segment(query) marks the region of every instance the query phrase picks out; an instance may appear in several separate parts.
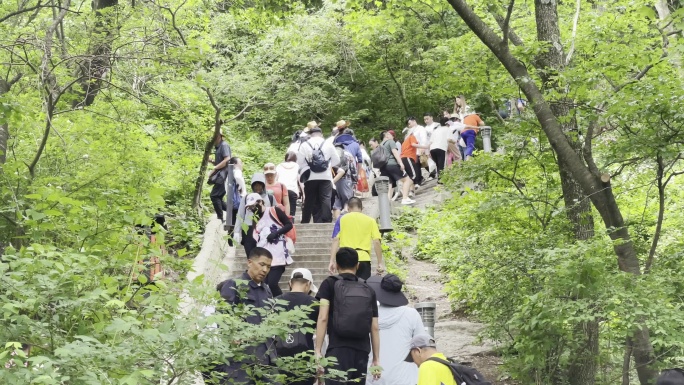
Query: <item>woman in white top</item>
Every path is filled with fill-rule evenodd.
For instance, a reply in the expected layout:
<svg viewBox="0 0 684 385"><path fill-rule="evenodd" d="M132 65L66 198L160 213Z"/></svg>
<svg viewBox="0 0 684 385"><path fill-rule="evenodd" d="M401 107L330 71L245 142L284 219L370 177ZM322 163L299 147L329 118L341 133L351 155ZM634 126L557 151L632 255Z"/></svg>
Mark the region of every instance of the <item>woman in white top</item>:
<svg viewBox="0 0 684 385"><path fill-rule="evenodd" d="M294 217L296 212L296 204L299 194L299 166L297 162L297 154L294 152L288 152L285 156L285 162L281 163L276 167L277 181L285 185L288 191L288 195L290 210L289 215Z"/></svg>
<svg viewBox="0 0 684 385"><path fill-rule="evenodd" d="M446 166L447 158L447 152L449 144L449 140L452 135L452 130L447 124L450 118L442 117L440 120L440 126L435 129L434 130L431 136L430 147L430 154L436 165L438 178L440 178L443 171Z"/></svg>

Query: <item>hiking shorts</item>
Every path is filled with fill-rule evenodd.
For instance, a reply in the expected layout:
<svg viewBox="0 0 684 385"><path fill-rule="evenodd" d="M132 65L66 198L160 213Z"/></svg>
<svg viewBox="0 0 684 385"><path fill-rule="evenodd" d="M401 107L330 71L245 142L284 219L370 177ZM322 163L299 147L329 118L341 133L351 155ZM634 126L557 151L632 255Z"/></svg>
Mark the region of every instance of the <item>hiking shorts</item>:
<svg viewBox="0 0 684 385"><path fill-rule="evenodd" d="M342 178L335 184L336 188L336 197L333 204L333 209L338 210L342 210L347 203L349 199L354 196L353 183L351 178Z"/></svg>
<svg viewBox="0 0 684 385"><path fill-rule="evenodd" d="M420 165L414 160L410 158L401 158L406 173L411 180L415 182L416 181L418 176L421 171Z"/></svg>
<svg viewBox="0 0 684 385"><path fill-rule="evenodd" d="M402 171L399 165L387 165L380 169L380 175L388 177L390 181L392 187L396 187L396 183L405 177L406 173Z"/></svg>

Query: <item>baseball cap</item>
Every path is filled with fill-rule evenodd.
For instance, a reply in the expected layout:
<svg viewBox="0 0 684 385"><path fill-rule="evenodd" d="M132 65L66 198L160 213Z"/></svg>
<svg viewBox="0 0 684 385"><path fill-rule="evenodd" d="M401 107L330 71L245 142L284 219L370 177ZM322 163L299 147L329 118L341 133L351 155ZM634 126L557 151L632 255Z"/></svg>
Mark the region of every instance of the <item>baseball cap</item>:
<svg viewBox="0 0 684 385"><path fill-rule="evenodd" d="M410 349L408 354L404 361L409 362L414 362L411 353L412 349L421 348L429 347L436 348L436 344L434 339L430 336L426 334L420 334L413 337L410 343Z"/></svg>
<svg viewBox="0 0 684 385"><path fill-rule="evenodd" d="M318 127L311 128L309 132L310 133L322 133L322 129L321 128L317 126Z"/></svg>
<svg viewBox="0 0 684 385"><path fill-rule="evenodd" d="M291 275L290 280L297 278L302 278L310 282L311 284L311 291L315 293L319 291L318 290L317 286L313 283L313 277L311 271L305 268L296 268L298 269L294 269Z"/></svg>
<svg viewBox="0 0 684 385"><path fill-rule="evenodd" d="M275 164L271 163L266 163L263 168L263 171L265 175L268 174L274 174L276 173L275 168Z"/></svg>
<svg viewBox="0 0 684 385"><path fill-rule="evenodd" d="M246 198L246 202L245 206L251 206L255 204L259 201L263 201L263 199L261 195L257 193L250 193Z"/></svg>
<svg viewBox="0 0 684 385"><path fill-rule="evenodd" d="M396 134L394 130L388 130L387 132L393 136L394 137L396 137Z"/></svg>

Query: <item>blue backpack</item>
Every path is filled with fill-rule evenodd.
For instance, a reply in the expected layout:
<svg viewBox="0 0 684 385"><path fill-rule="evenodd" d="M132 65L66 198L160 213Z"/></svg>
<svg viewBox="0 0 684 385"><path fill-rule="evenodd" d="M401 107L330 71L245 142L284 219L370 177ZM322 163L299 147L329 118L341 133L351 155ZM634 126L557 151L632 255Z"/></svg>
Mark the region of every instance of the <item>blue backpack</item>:
<svg viewBox="0 0 684 385"><path fill-rule="evenodd" d="M242 198L239 192L238 185L237 183L234 183L233 192L233 201L232 199L233 206L233 210L238 210L240 205L241 200Z"/></svg>

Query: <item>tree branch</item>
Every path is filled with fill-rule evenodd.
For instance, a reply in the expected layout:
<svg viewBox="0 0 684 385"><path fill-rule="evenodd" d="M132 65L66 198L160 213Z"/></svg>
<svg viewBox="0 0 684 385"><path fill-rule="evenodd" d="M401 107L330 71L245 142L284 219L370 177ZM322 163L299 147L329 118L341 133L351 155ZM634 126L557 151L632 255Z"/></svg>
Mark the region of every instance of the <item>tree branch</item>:
<svg viewBox="0 0 684 385"><path fill-rule="evenodd" d="M52 120L55 104L61 93L55 97L56 87L56 81L48 69L52 56L52 41L54 33L58 25L64 18L70 5L70 0L66 0L66 4L62 10L53 21L52 25L47 29L45 37L45 50L41 66L40 80L47 93L46 98L46 112L45 127L43 135L37 151L32 161L28 166L29 171L31 178L35 178L35 168L43 152L47 142L52 124Z"/></svg>
<svg viewBox="0 0 684 385"><path fill-rule="evenodd" d="M616 93L628 85L638 81L642 78L657 64L661 63L668 55L667 49L669 45L669 41L668 36L663 30L659 28L662 38L662 53L660 57L656 62L646 65L642 70L637 73L634 78L620 85L616 88L614 87Z"/></svg>
<svg viewBox="0 0 684 385"><path fill-rule="evenodd" d="M578 22L580 16L581 0L576 0L576 11L573 20L573 25L571 37L571 45L565 60L565 66L568 66L570 62L575 49L575 44Z"/></svg>
<svg viewBox="0 0 684 385"><path fill-rule="evenodd" d="M596 121L594 120L589 123L585 136L584 140L583 149L582 153L585 161L590 171L596 175L601 174L597 166L593 157L592 147L592 143Z"/></svg>
<svg viewBox="0 0 684 385"><path fill-rule="evenodd" d="M659 151L656 156L656 179L658 194L658 215L654 234L649 253L644 269L644 274L648 274L650 272L654 259L662 228L662 224L664 216L665 202L665 186L663 182L664 172L664 168L663 157Z"/></svg>
<svg viewBox="0 0 684 385"><path fill-rule="evenodd" d="M503 30L505 18L501 14L497 6L491 4L488 8L489 12L495 20L501 29ZM508 34L510 42L517 46L523 46L524 44L518 35L511 29L509 24L508 30L509 30Z"/></svg>
<svg viewBox="0 0 684 385"><path fill-rule="evenodd" d="M508 45L509 36L510 30L510 20L514 6L514 4L515 0L511 0L508 6L507 13L503 23L502 29L503 33L503 45L507 47Z"/></svg>
<svg viewBox="0 0 684 385"><path fill-rule="evenodd" d="M14 85L16 83L23 77L23 73L18 73L14 78L7 82L10 87Z"/></svg>

